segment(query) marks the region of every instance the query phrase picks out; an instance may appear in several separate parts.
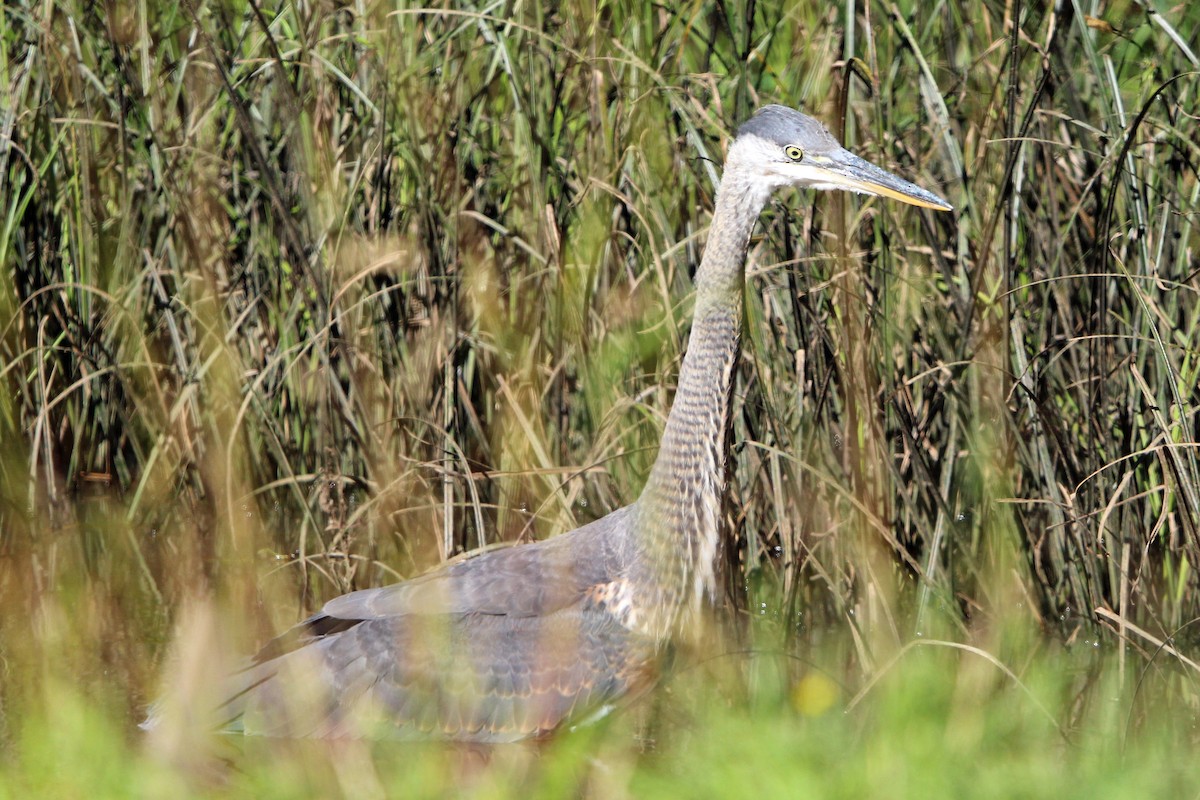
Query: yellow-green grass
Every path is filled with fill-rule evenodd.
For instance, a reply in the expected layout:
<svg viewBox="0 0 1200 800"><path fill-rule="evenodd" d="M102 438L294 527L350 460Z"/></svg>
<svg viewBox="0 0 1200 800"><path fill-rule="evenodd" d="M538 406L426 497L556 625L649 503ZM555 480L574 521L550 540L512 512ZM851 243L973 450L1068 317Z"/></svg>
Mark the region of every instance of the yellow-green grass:
<svg viewBox="0 0 1200 800"><path fill-rule="evenodd" d="M1200 6L995 4L744 3L424 6L362 0L346 3L54 0L4 4L0 18L0 676L0 791L14 796L402 794L728 794L1193 796L1200 557L1200 307L1195 50ZM241 653L343 591L394 581L475 546L552 535L634 500L652 461L688 331L691 276L703 246L724 144L737 124L765 101L797 106L827 121L853 151L948 198L957 211L940 215L879 200L794 194L772 203L751 246L742 361L734 394L725 597L707 647L683 646L663 687L603 725L534 750L510 749L460 781L461 753L380 745L343 747L198 738L185 747L147 741L136 725L178 648L205 642L187 620L209 618Z"/></svg>

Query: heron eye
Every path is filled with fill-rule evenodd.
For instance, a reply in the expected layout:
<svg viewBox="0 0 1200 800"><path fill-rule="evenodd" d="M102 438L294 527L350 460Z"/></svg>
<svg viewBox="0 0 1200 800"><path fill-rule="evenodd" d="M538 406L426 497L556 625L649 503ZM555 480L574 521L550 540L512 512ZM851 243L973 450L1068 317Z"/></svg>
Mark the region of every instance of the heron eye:
<svg viewBox="0 0 1200 800"><path fill-rule="evenodd" d="M800 161L803 159L804 153L800 147L793 145L785 147L785 153L788 158L794 161Z"/></svg>

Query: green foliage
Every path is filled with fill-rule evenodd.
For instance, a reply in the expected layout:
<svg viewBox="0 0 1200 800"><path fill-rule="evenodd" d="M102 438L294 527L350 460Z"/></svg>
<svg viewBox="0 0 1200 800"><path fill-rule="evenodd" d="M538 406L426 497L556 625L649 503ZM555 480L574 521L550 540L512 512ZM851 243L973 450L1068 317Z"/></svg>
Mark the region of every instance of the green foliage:
<svg viewBox="0 0 1200 800"><path fill-rule="evenodd" d="M822 117L860 154L948 197L957 211L938 215L865 198L790 196L769 207L752 245L728 507L730 612L733 641L814 661L841 685L837 710L810 719L793 706L801 669L730 668L727 697L700 688L650 702L647 753L629 744L628 721L553 743L545 757L500 755L470 791L484 795L789 793L986 796L1182 794L1189 754L1200 609L1200 302L1196 112L1198 5L1109 4L1100 20L1048 4L603 3L488 6L221 0L7 2L0 16L0 595L2 795L370 794L328 749L248 743L232 769L179 764L142 743L132 725L150 695L185 607L210 603L243 649L339 592L395 580L476 545L551 535L633 501L652 462L688 330L690 277L702 250L725 141L759 103L783 102ZM351 748L344 763L373 765L380 787L444 795L454 756L437 751L420 770L381 747ZM982 656L909 643L936 638L970 645L1008 665L1028 693Z"/></svg>
<svg viewBox="0 0 1200 800"><path fill-rule="evenodd" d="M18 722L0 777L0 797L411 797L556 798L567 796L697 797L818 795L831 798L952 796L965 798L1190 796L1196 787L1191 728L1196 708L1180 709L1129 735L1137 710L1115 696L1120 684L1110 654L1097 655L1092 646L1040 654L1018 681L986 657L935 641L907 649L854 698L822 671L774 662L762 654L750 661L737 657L676 674L659 693L668 696L649 710L644 703L598 726L560 736L547 745L508 745L483 752L433 745L351 742L338 743L208 737L208 742L183 751L158 748L120 729L111 715L69 683L50 683L45 714ZM760 688L752 698L737 694L745 667L819 679L834 687L831 707L807 711L787 687ZM1165 701L1164 682L1146 674L1138 703ZM640 738L631 737L630 717L642 717Z"/></svg>

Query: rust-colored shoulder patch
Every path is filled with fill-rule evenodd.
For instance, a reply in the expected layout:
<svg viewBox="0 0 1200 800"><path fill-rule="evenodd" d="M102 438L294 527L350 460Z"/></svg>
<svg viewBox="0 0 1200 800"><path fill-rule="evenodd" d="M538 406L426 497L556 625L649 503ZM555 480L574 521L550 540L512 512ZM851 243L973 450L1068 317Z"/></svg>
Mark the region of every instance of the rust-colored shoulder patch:
<svg viewBox="0 0 1200 800"><path fill-rule="evenodd" d="M624 627L632 631L640 632L642 620L634 601L634 593L630 582L624 579L618 579L609 582L595 585L589 588L585 596L585 603L592 607L605 610Z"/></svg>

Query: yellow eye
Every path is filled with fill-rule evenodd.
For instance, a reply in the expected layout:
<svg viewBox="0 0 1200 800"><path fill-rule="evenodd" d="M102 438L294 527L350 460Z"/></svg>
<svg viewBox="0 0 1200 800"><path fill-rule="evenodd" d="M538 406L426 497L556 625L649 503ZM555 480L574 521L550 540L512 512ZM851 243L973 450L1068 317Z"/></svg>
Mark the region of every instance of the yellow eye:
<svg viewBox="0 0 1200 800"><path fill-rule="evenodd" d="M804 153L800 147L793 145L785 147L785 153L788 158L794 161L800 161L803 159Z"/></svg>

